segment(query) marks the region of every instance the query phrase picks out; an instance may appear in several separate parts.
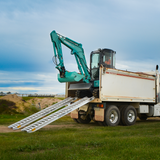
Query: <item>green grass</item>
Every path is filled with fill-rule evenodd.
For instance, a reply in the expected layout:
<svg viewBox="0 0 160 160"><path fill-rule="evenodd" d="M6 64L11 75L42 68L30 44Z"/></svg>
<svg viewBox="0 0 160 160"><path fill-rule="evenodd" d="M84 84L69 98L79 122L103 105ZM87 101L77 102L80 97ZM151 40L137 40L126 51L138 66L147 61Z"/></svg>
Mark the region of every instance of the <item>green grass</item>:
<svg viewBox="0 0 160 160"><path fill-rule="evenodd" d="M47 128L49 129L43 128L38 131L33 133L19 132L4 133L0 133L0 160L8 160L12 159L17 160L57 160L108 160L112 159L129 160L146 160L150 159L154 160L160 159L160 154L159 150L160 142L160 121L147 121L145 122L139 121L133 126L126 127L122 126L112 127L105 127L99 126L95 123L91 123L86 125L82 124L77 124L71 120L67 115L59 120L52 124L65 125L69 127ZM10 115L9 119L14 121L16 120L16 117L11 117ZM7 118L4 114L4 118L7 119Z"/></svg>
<svg viewBox="0 0 160 160"><path fill-rule="evenodd" d="M7 115L8 114L4 115L6 114L0 114L0 125L10 125L10 124L18 121L26 117L25 115L21 114Z"/></svg>
<svg viewBox="0 0 160 160"><path fill-rule="evenodd" d="M22 97L22 99L26 101L32 99L36 97Z"/></svg>
<svg viewBox="0 0 160 160"><path fill-rule="evenodd" d="M45 98L53 98L54 99L56 97L22 97L22 99L26 101L31 99L36 98L42 99Z"/></svg>
<svg viewBox="0 0 160 160"><path fill-rule="evenodd" d="M56 99L64 100L66 98L62 97L56 97Z"/></svg>
<svg viewBox="0 0 160 160"><path fill-rule="evenodd" d="M46 98L50 98L63 100L66 98L60 97L22 97L22 99L26 101L34 98L38 98L41 99Z"/></svg>

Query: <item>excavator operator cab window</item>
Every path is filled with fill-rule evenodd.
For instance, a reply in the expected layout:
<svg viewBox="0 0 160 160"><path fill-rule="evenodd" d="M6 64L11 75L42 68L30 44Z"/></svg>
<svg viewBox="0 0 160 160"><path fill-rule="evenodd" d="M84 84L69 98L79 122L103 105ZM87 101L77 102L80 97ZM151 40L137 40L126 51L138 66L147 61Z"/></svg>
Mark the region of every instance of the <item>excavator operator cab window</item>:
<svg viewBox="0 0 160 160"><path fill-rule="evenodd" d="M91 56L91 79L99 79L99 68L100 58L100 54L98 53L92 53Z"/></svg>
<svg viewBox="0 0 160 160"><path fill-rule="evenodd" d="M102 63L102 64L104 67L111 68L115 68L115 53L117 53L112 50L108 49L103 49L102 54L103 52L102 60L103 58Z"/></svg>
<svg viewBox="0 0 160 160"><path fill-rule="evenodd" d="M99 68L98 63L99 65L99 59L100 55L98 54L93 54L92 59L91 68Z"/></svg>
<svg viewBox="0 0 160 160"><path fill-rule="evenodd" d="M108 53L104 54L103 58L103 62L107 65L112 65L112 58L111 53Z"/></svg>

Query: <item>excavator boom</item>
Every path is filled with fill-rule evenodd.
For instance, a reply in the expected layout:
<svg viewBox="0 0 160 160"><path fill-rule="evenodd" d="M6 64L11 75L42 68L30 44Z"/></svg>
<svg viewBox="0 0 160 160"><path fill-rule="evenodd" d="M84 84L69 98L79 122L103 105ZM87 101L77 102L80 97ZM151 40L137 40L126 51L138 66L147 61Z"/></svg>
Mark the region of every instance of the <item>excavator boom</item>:
<svg viewBox="0 0 160 160"><path fill-rule="evenodd" d="M83 82L88 83L89 83L90 78L91 80L90 74L88 70L86 59L84 53L84 51L82 47L82 44L76 42L72 40L57 33L55 32L57 31L52 31L50 35L51 37L52 43L53 41L54 55L56 64L56 68L59 70L60 74L58 74L58 78L59 82L77 82L83 79ZM62 44L71 49L71 54L75 56L75 57L80 73L74 72L69 72L66 70L64 65L63 56L61 44ZM57 63L57 58L59 59L59 63Z"/></svg>

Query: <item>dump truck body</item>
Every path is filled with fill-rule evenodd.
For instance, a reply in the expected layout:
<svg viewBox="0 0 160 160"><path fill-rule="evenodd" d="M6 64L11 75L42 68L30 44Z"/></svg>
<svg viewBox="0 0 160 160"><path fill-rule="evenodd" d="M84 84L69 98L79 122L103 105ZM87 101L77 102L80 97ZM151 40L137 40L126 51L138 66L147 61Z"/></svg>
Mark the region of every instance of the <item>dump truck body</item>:
<svg viewBox="0 0 160 160"><path fill-rule="evenodd" d="M136 102L151 103L155 103L156 101L156 89L155 91L156 77L153 75L151 75L143 73L132 72L114 69L106 69L102 71L100 81L101 79L100 86L100 97L101 101L124 102Z"/></svg>
<svg viewBox="0 0 160 160"><path fill-rule="evenodd" d="M71 113L71 118L77 119L81 116L79 111L84 111L82 115L90 114L93 120L106 124L107 114L106 112L109 108L115 108L119 110L118 113L113 109L113 113L107 115L112 116L116 116L121 120L116 124L107 124L112 126L117 125L120 121L126 117L125 119L130 118L129 123L123 121L124 125L131 125L135 123L137 115L142 119L152 116L160 116L160 92L159 94L160 86L159 73L156 71L151 73L133 72L115 69L101 67L99 71L99 97L90 102L90 104L84 106L76 110ZM66 97L75 95L73 91L68 90L70 83L66 83ZM113 119L108 117L110 122ZM132 108L126 113L128 108ZM93 113L88 113L90 111Z"/></svg>

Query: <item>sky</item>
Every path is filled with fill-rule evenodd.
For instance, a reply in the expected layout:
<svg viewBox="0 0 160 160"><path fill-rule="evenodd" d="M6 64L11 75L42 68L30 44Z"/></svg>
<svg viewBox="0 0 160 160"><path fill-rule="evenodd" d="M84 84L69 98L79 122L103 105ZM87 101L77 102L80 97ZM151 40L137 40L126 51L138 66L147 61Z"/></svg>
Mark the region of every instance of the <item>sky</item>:
<svg viewBox="0 0 160 160"><path fill-rule="evenodd" d="M116 68L118 69L141 72L155 70L155 66L160 64L160 1L158 0L128 0L60 0L0 0L0 92L23 93L54 94L61 94L65 93L65 84L58 82L57 77L58 71L52 61L53 53L53 47L50 38L50 34L53 30L83 45L87 61L88 67L90 62L90 52L101 48L109 48L116 51ZM64 62L67 70L72 71L78 71L76 61L68 48L63 47Z"/></svg>

